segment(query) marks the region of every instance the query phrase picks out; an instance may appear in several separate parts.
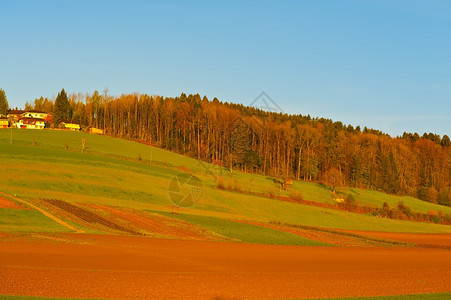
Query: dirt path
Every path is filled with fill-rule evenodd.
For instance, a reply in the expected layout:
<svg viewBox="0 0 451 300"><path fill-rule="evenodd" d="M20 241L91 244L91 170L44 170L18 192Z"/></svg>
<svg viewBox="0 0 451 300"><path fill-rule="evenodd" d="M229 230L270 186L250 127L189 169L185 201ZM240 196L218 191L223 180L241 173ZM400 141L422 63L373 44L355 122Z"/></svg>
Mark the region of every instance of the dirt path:
<svg viewBox="0 0 451 300"><path fill-rule="evenodd" d="M0 294L62 297L132 299L169 298L182 299L234 299L251 298L266 299L370 296L414 294L451 291L451 250L404 247L311 247L173 240L126 236L58 234L54 240L26 238L0 243Z"/></svg>
<svg viewBox="0 0 451 300"><path fill-rule="evenodd" d="M73 226L67 223L53 215L46 211L29 202L12 195L10 195L6 193L0 191L0 194L6 197L8 197L15 200L16 201L26 205L38 211L44 215L51 219L70 230L72 230L77 233L82 233L86 232Z"/></svg>

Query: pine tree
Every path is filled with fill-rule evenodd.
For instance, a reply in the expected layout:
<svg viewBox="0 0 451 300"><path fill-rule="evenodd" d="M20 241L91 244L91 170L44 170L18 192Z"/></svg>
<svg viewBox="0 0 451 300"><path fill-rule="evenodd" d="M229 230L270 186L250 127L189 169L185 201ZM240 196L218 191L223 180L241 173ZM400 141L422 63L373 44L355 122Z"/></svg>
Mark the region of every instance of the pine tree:
<svg viewBox="0 0 451 300"><path fill-rule="evenodd" d="M9 107L5 91L2 89L0 89L0 115L2 115L6 116L8 112Z"/></svg>
<svg viewBox="0 0 451 300"><path fill-rule="evenodd" d="M233 164L238 166L242 168L245 164L246 160L245 161L246 155L250 150L249 133L248 128L244 122L240 122L232 133L231 147L231 151L233 156Z"/></svg>
<svg viewBox="0 0 451 300"><path fill-rule="evenodd" d="M59 125L60 124L62 120L69 118L70 105L68 100L67 95L64 89L62 89L62 90L58 95L55 101L54 117L53 118L55 125Z"/></svg>
<svg viewBox="0 0 451 300"><path fill-rule="evenodd" d="M445 147L449 147L451 142L449 137L446 135L444 135L441 141L441 145Z"/></svg>

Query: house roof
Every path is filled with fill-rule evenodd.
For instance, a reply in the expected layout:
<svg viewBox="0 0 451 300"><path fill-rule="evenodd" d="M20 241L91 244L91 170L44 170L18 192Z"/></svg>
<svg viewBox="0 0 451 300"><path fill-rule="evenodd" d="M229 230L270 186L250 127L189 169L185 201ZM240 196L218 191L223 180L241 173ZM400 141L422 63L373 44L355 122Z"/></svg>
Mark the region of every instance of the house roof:
<svg viewBox="0 0 451 300"><path fill-rule="evenodd" d="M8 114L22 114L26 111L22 110L10 110L9 109Z"/></svg>
<svg viewBox="0 0 451 300"><path fill-rule="evenodd" d="M42 111L36 110L25 110L24 113L36 113L47 114L47 113Z"/></svg>

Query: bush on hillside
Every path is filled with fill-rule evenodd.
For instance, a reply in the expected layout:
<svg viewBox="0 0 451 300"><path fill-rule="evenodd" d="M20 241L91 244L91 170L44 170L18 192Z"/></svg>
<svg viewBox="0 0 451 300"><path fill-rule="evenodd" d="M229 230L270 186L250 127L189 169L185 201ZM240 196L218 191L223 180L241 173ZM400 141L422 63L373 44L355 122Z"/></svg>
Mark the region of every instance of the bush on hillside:
<svg viewBox="0 0 451 300"><path fill-rule="evenodd" d="M216 186L218 189L225 190L225 188L224 179L222 177L218 177L217 181Z"/></svg>
<svg viewBox="0 0 451 300"><path fill-rule="evenodd" d="M301 192L295 190L291 190L290 193L290 199L291 199L297 202L300 202L304 200Z"/></svg>

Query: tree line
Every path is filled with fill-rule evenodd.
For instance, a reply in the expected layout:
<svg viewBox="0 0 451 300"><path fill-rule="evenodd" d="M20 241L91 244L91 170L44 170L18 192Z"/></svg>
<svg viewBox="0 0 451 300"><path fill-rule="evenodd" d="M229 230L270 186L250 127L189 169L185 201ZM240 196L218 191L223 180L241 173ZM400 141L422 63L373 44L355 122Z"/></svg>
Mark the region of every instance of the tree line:
<svg viewBox="0 0 451 300"><path fill-rule="evenodd" d="M91 94L68 94L63 89L55 101L42 97L26 104L25 108L53 112L59 119L64 116L86 127L96 127L104 130L105 134L146 143L228 168L232 173L234 169L281 178L293 178L299 180L322 182L333 187L343 185L377 190L393 194L411 195L430 202L451 206L451 150L449 137L432 134L405 133L395 138L374 129L355 127L323 118L313 118L309 116L269 112L253 107L219 101L216 97L210 100L197 94L193 95L182 94L178 97L166 97L143 94L124 94L118 97L109 96L108 90ZM60 98L67 98L68 105L62 104Z"/></svg>

